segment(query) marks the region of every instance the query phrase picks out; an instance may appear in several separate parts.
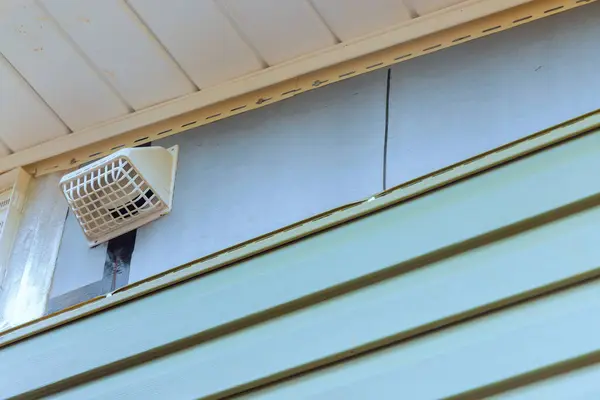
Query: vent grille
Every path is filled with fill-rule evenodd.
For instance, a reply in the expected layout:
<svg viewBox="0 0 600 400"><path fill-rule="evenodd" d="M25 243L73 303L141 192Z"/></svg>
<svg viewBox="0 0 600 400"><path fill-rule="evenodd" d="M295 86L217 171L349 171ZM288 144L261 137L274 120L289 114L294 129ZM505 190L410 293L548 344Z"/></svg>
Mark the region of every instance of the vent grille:
<svg viewBox="0 0 600 400"><path fill-rule="evenodd" d="M89 170L73 179L63 183L62 188L71 209L75 215L87 236L91 238L103 236L150 214L159 213L168 210L168 206L159 198L137 170L125 156L114 159L107 163Z"/></svg>

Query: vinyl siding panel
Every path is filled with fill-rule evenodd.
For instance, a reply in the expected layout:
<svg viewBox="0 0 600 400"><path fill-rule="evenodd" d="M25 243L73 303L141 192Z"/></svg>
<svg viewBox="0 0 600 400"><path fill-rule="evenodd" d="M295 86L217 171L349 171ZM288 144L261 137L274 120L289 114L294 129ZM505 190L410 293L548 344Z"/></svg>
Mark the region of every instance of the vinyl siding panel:
<svg viewBox="0 0 600 400"><path fill-rule="evenodd" d="M590 313L598 300L595 281L569 289L573 283L599 274L600 249L594 239L600 217L600 181L590 179L590 172L600 168L600 132L587 135L439 190L229 267L14 344L0 351L0 396L7 397L44 388L62 389L55 398L166 398L176 393L178 398L220 397L272 382L272 386L247 394L257 398L289 398L309 396L343 396L379 389L378 395L392 398L399 392L416 399L453 395L500 381L599 349ZM91 371L107 376L67 389ZM349 361L311 372L315 368L353 356ZM279 385L276 381L303 371L304 375ZM435 371L443 384L425 385ZM450 372L461 375L461 380L446 378ZM569 345L550 346L558 338ZM520 303L543 294L537 301ZM90 347L88 343L102 343L102 347ZM151 360L151 351L162 356ZM499 360L482 368L489 359ZM555 335L544 339L542 332Z"/></svg>
<svg viewBox="0 0 600 400"><path fill-rule="evenodd" d="M600 282L594 282L548 297L418 339L382 350L333 368L298 379L247 398L274 399L289 399L310 397L317 399L346 399L387 398L438 399L453 396L464 396L465 392L540 369L571 358L584 356L600 347L600 338L597 334L600 323L594 316L600 304L598 293Z"/></svg>

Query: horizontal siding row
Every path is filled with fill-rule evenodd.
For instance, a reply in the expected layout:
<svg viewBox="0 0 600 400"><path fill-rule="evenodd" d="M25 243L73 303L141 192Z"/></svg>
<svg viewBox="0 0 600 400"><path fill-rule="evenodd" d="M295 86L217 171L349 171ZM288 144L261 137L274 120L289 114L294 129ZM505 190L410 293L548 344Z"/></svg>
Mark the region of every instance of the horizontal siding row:
<svg viewBox="0 0 600 400"><path fill-rule="evenodd" d="M600 132L591 133L425 195L253 258L13 344L0 350L0 398L48 396L61 399L126 398L219 398L238 395L253 398L398 398L435 398L512 390L505 395L523 395L516 388L524 375L533 374L539 379L555 379L536 372L600 351L599 327L594 312L600 304L596 276L600 276L600 246L596 243L600 216L600 180L593 178L600 167Z"/></svg>
<svg viewBox="0 0 600 400"><path fill-rule="evenodd" d="M571 399L596 399L600 397L600 390L597 383L600 382L600 364L597 356L594 363L586 367L574 369L566 373L559 374L549 378L525 386L521 386L492 397L499 400L516 400L533 399L537 398L550 400Z"/></svg>
<svg viewBox="0 0 600 400"><path fill-rule="evenodd" d="M91 391L105 398L126 392L128 398L146 398L149 385L154 387L153 397L167 398L175 386L184 399L231 393L251 383L276 379L279 374L349 356L358 349L362 351L407 338L479 313L484 309L515 301L515 297L530 297L552 285L566 284L574 276L599 274L600 249L593 233L600 222L600 206L596 208L495 243L386 280L198 346L80 388L60 397L74 399L87 397ZM485 322L459 329L462 334L427 335L424 341L412 342L316 373L276 390L265 398L286 399L318 394L328 398L367 398L371 391L379 399L387 393L400 392L408 398L439 398L472 388L474 374L480 367L482 352L488 350L487 359L498 359L498 369L479 379L477 386L497 380L504 373L509 375L520 368L532 368L518 358L507 364L500 356L515 358L509 346L490 345L486 339L499 334L498 344L513 334L511 325L521 323L520 319L507 325L486 317ZM439 368L439 378L448 379L449 387L425 385L432 377L432 364ZM521 319L529 323L541 316L541 310L520 313ZM447 375L456 369L463 382ZM599 283L585 293L593 297ZM539 346L540 356L546 347L533 338ZM543 364L543 358L532 357L532 361ZM374 379L383 369L385 377ZM572 260L573 251L582 255ZM264 398L260 392L250 398ZM510 332L501 332L503 326ZM505 322L507 317L498 314Z"/></svg>
<svg viewBox="0 0 600 400"><path fill-rule="evenodd" d="M340 365L330 369L320 371L247 397L265 399L287 399L311 397L317 399L342 399L393 398L396 393L400 398L421 399L437 399L461 395L474 389L505 380L567 360L588 355L600 348L600 320L596 317L600 301L600 280L516 307L377 352ZM597 382L595 392L600 393Z"/></svg>

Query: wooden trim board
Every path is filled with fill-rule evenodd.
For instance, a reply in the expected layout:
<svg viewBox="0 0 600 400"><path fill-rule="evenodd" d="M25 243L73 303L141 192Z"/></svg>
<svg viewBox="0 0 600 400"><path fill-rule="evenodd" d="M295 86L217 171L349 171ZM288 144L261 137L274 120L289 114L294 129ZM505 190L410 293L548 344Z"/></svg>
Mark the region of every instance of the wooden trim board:
<svg viewBox="0 0 600 400"><path fill-rule="evenodd" d="M196 93L137 112L121 118L43 143L0 159L0 173L21 166L34 175L39 176L76 167L82 164L105 156L121 148L139 145L254 109L342 80L511 28L596 1L592 0L471 0L464 3L403 23L382 31L320 51Z"/></svg>

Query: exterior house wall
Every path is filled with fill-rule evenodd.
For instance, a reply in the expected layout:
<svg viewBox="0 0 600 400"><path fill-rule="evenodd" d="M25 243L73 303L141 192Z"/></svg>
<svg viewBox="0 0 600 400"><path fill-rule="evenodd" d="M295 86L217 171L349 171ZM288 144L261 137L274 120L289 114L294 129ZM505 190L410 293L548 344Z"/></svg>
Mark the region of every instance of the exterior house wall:
<svg viewBox="0 0 600 400"><path fill-rule="evenodd" d="M171 215L137 230L130 253L130 264L119 270L120 278L112 280L122 285L138 281L330 209L367 198L381 191L600 108L600 80L596 79L600 56L594 51L600 32L600 3L591 5L396 65L388 72L380 71L294 97L284 102L232 118L154 143L165 146L180 145L181 149L173 209ZM104 281L112 279L106 243L91 250L87 248L74 218L70 216L67 221L50 298L61 298L57 307L65 307L64 301L82 301L106 292Z"/></svg>
<svg viewBox="0 0 600 400"><path fill-rule="evenodd" d="M564 398L569 393L598 397L598 327L600 247L597 242L600 219L600 180L594 178L600 166L600 131L589 133L401 203L253 257L0 348L0 397L53 395L57 398L241 398L480 398L493 395L502 398ZM182 150L173 214L138 230L127 275L132 282L300 219L373 194L600 108L597 42L600 35L600 4L592 5L398 65L389 72L376 72L156 143L164 146L180 143ZM63 294L102 277L107 247L80 251L75 227L67 220L55 276L70 276L71 284L54 282ZM78 280L77 268L85 267L87 276Z"/></svg>

